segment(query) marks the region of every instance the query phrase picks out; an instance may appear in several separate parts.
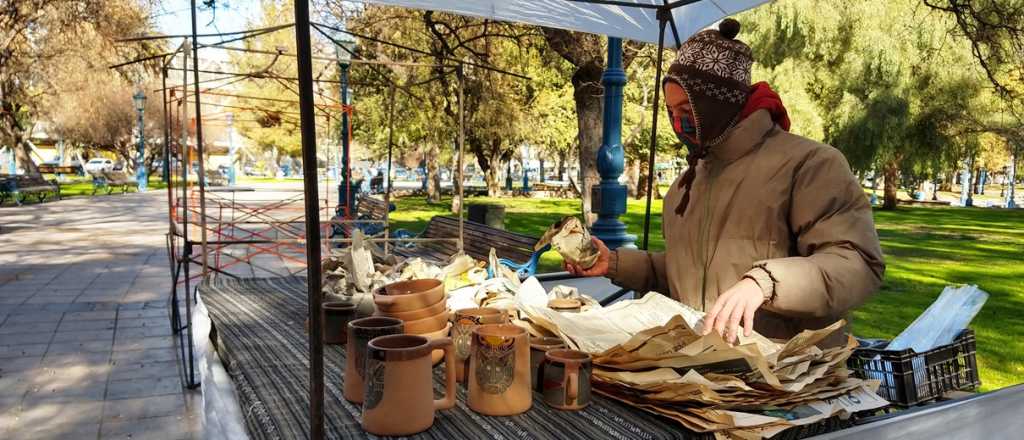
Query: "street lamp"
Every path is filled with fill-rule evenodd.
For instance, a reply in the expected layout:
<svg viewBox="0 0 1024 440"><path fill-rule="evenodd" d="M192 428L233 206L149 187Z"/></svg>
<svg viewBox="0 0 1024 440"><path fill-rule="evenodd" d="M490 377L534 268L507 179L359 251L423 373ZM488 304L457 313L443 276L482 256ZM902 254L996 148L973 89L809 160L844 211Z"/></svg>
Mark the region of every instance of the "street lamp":
<svg viewBox="0 0 1024 440"><path fill-rule="evenodd" d="M529 151L529 145L524 143L522 146L522 158L523 174L522 178L523 184L523 193L528 194L530 190L529 183L528 171Z"/></svg>
<svg viewBox="0 0 1024 440"><path fill-rule="evenodd" d="M339 205L345 208L346 217L351 210L351 205L354 199L350 186L351 177L350 150L350 124L348 112L342 109L340 138L342 147L341 162L340 166L341 170L339 182ZM339 72L341 103L349 106L349 70L351 63L351 58L356 46L355 40L347 34L339 33L335 39L335 49Z"/></svg>
<svg viewBox="0 0 1024 440"><path fill-rule="evenodd" d="M144 150L145 146L144 133L144 118L143 120L145 106L146 96L141 88L133 95L133 99L138 116L138 134L136 174L138 185L138 192L146 191L147 185L147 175L144 160Z"/></svg>
<svg viewBox="0 0 1024 440"><path fill-rule="evenodd" d="M229 162L228 175L228 185L233 187L236 183L236 148L233 139L233 120L234 118L232 113L228 113L225 115L227 124L227 134L229 151L228 158Z"/></svg>

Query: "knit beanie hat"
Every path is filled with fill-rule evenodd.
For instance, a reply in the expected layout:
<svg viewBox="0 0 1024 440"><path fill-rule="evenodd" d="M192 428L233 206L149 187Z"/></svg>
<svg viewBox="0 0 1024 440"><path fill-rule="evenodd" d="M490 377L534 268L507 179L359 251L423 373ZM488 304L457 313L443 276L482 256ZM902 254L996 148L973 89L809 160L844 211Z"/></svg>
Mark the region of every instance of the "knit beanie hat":
<svg viewBox="0 0 1024 440"><path fill-rule="evenodd" d="M697 139L702 146L709 147L719 143L727 130L737 122L738 115L747 100L751 83L752 52L749 46L735 39L740 29L740 23L733 19L724 19L717 29L704 30L692 36L679 47L677 57L668 70L665 80L676 82L686 91L693 110Z"/></svg>
<svg viewBox="0 0 1024 440"><path fill-rule="evenodd" d="M687 94L693 114L698 145L690 146L686 159L688 167L680 180L680 185L684 190L682 198L675 211L680 217L684 214L688 205L691 187L694 179L697 162L705 157L709 148L722 141L728 129L738 122L740 113L747 101L751 88L751 68L753 60L751 49L744 43L734 39L740 30L740 23L732 19L724 19L717 30L704 30L692 36L679 47L677 57L668 70L665 80L677 83Z"/></svg>

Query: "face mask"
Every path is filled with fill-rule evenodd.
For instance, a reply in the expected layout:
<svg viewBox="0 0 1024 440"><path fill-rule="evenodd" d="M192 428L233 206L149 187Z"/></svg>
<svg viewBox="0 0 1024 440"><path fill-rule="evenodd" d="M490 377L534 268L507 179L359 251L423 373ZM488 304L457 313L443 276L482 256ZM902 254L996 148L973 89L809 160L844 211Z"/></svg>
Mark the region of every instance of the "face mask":
<svg viewBox="0 0 1024 440"><path fill-rule="evenodd" d="M685 135L695 136L696 131L696 127L690 122L690 118L684 118L679 116L671 115L673 130L681 142L689 148L693 148L697 146Z"/></svg>

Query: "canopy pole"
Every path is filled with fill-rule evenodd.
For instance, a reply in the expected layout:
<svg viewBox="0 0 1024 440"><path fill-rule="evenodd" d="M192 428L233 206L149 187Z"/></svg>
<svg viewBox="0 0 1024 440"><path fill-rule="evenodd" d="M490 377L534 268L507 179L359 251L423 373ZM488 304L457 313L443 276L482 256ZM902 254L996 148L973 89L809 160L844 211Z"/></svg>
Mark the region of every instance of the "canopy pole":
<svg viewBox="0 0 1024 440"><path fill-rule="evenodd" d="M297 65L299 84L301 140L305 214L308 309L310 326L308 338L309 352L309 405L310 438L316 440L324 439L324 392L322 323L321 304L322 300L321 287L321 251L316 146L316 127L313 86L309 14L307 1L302 0L294 2L295 32L297 51Z"/></svg>
<svg viewBox="0 0 1024 440"><path fill-rule="evenodd" d="M187 102L183 97L181 105L182 123L182 141L185 147L185 163L183 167L182 201L183 205L183 253L182 257L184 273L184 289L186 308L186 334L188 353L188 358L189 388L195 388L199 385L195 380L194 366L192 361L193 345L191 319L191 304L190 267L192 263L191 257L192 247L189 241L189 218L188 175L190 167L190 152L188 147ZM187 37L183 43L183 63L185 67L182 72L183 78L182 90L187 92L188 80L188 52L190 48L190 41Z"/></svg>
<svg viewBox="0 0 1024 440"><path fill-rule="evenodd" d="M461 254L464 250L464 207L465 203L464 198L464 166L463 162L464 146L464 74L462 65L460 64L457 70L458 96L459 115L458 128L458 156L457 158L458 170L457 176L458 180L458 195L459 201L458 205L459 209L458 216L459 227L458 248L458 253Z"/></svg>
<svg viewBox="0 0 1024 440"><path fill-rule="evenodd" d="M163 89L161 92L163 115L164 153L163 156L163 180L167 184L168 206L169 232L173 237L174 231L174 217L173 213L174 207L173 186L171 182L169 159L170 161L170 124L171 118L169 112L169 105L167 97L168 92L166 88L168 70L165 68L161 68L161 77Z"/></svg>
<svg viewBox="0 0 1024 440"><path fill-rule="evenodd" d="M201 100L199 86L198 50L196 1L191 0L192 45L191 49L192 59L193 84L195 97L195 109L197 153L199 157L199 183L200 223L201 229L203 276L207 276L209 271L207 241L207 217L205 199L205 165L204 142L202 128Z"/></svg>
<svg viewBox="0 0 1024 440"><path fill-rule="evenodd" d="M385 237L390 237L390 224L389 220L390 204L390 198L392 187L392 177L391 179L392 167L393 139L394 115L395 93L396 88L394 82L390 83L388 98L388 138L387 161L384 220L385 222ZM389 254L389 244L385 241L384 248L385 255Z"/></svg>
<svg viewBox="0 0 1024 440"><path fill-rule="evenodd" d="M669 10L659 9L657 15L659 22L659 41L656 59L656 72L654 94L654 100L652 108L652 120L648 164L647 188L642 247L643 251L649 249L649 241L651 217L651 209L655 177L655 164L657 141L657 133L661 86L664 40L666 24L666 13L670 14Z"/></svg>

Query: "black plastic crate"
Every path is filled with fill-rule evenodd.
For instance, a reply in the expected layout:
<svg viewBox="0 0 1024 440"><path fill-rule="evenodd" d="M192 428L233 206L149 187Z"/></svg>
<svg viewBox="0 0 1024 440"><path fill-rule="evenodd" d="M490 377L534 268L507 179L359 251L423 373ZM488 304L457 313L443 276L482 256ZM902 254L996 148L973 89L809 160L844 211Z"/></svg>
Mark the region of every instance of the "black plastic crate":
<svg viewBox="0 0 1024 440"><path fill-rule="evenodd" d="M876 379L881 382L877 393L895 405L907 407L938 398L945 392L973 390L980 385L976 357L976 348L974 332L966 328L953 343L941 346L922 353L916 353L912 348L896 351L864 347L856 349L848 361L848 365L855 375L864 379Z"/></svg>

